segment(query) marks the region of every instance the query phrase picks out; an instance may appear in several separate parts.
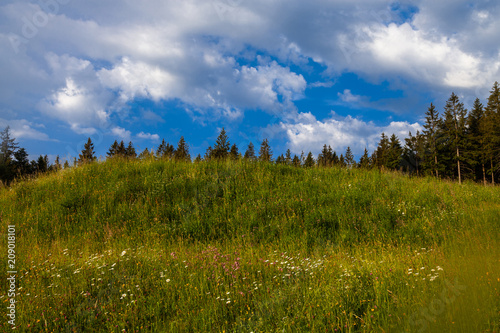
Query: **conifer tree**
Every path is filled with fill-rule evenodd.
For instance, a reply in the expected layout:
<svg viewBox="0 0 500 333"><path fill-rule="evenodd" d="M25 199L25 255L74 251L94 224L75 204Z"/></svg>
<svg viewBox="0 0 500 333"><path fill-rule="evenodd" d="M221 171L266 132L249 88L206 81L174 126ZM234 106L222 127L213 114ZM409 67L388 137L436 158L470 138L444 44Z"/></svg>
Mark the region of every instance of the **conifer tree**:
<svg viewBox="0 0 500 333"><path fill-rule="evenodd" d="M59 155L57 155L53 166L53 169L56 171L60 170L62 168L62 164L61 166Z"/></svg>
<svg viewBox="0 0 500 333"><path fill-rule="evenodd" d="M156 154L157 158L168 159L174 158L173 157L175 150L173 146L173 145L170 144L165 142L164 138L157 150Z"/></svg>
<svg viewBox="0 0 500 333"><path fill-rule="evenodd" d="M399 138L394 134L392 134L389 143L389 148L387 156L387 159L385 167L386 167L391 170L396 170L400 167L403 150L400 143Z"/></svg>
<svg viewBox="0 0 500 333"><path fill-rule="evenodd" d="M358 166L361 168L365 169L369 169L370 167L370 159L367 148L365 148L364 151L363 155L360 158Z"/></svg>
<svg viewBox="0 0 500 333"><path fill-rule="evenodd" d="M115 156L117 154L118 150L118 143L116 139L109 149L108 153L107 151L107 156L110 158Z"/></svg>
<svg viewBox="0 0 500 333"><path fill-rule="evenodd" d="M355 162L354 157L352 153L351 148L348 146L346 150L345 157L344 156L345 163L348 168L353 168L351 167L355 166Z"/></svg>
<svg viewBox="0 0 500 333"><path fill-rule="evenodd" d="M189 152L189 148L185 141L183 136L181 136L180 140L179 140L177 148L174 153L174 159L178 161L191 161L191 158Z"/></svg>
<svg viewBox="0 0 500 333"><path fill-rule="evenodd" d="M462 183L462 176L461 163L463 159L461 155L465 146L466 120L467 111L464 107L463 103L460 102L458 96L452 93L445 106L443 125L443 132L445 140L453 150L454 156L453 160L454 160L457 166L457 170L459 183Z"/></svg>
<svg viewBox="0 0 500 333"><path fill-rule="evenodd" d="M64 169L68 169L70 167L69 164L68 160L66 160L64 164Z"/></svg>
<svg viewBox="0 0 500 333"><path fill-rule="evenodd" d="M386 133L382 133L381 135L381 139L376 150L374 155L375 159L375 165L379 168L387 168L389 151L390 147L390 143L389 140L385 134Z"/></svg>
<svg viewBox="0 0 500 333"><path fill-rule="evenodd" d="M491 177L492 184L495 184L495 174L500 163L500 88L498 82L495 82L491 91L490 94L481 126L484 138L486 158L488 159L489 168L488 173Z"/></svg>
<svg viewBox="0 0 500 333"><path fill-rule="evenodd" d="M126 157L127 155L127 150L123 141L123 139L118 146L117 148L116 155L122 157Z"/></svg>
<svg viewBox="0 0 500 333"><path fill-rule="evenodd" d="M432 102L426 113L425 124L423 125L424 129L422 133L425 139L425 143L426 145L425 149L428 154L423 155L423 162L432 172L436 177L439 177L438 150L438 141L440 134L440 125L441 121L439 117L439 113L436 109Z"/></svg>
<svg viewBox="0 0 500 333"><path fill-rule="evenodd" d="M135 159L137 156L135 149L133 146L132 142L130 141L127 147L126 149L125 147L125 152L124 156L126 156L128 158Z"/></svg>
<svg viewBox="0 0 500 333"><path fill-rule="evenodd" d="M285 156L285 164L290 165L292 164L292 160L291 153L290 149L287 149Z"/></svg>
<svg viewBox="0 0 500 333"><path fill-rule="evenodd" d="M14 171L17 175L24 175L29 174L32 172L30 162L28 157L28 153L26 152L25 148L21 148L14 152L14 156L15 160L13 163Z"/></svg>
<svg viewBox="0 0 500 333"><path fill-rule="evenodd" d="M304 163L304 167L309 168L314 166L315 165L315 161L313 156L312 153L313 152L309 152L306 157Z"/></svg>
<svg viewBox="0 0 500 333"><path fill-rule="evenodd" d="M272 158L272 152L269 144L268 139L264 139L261 145L259 153L259 160L262 161L266 162L270 162Z"/></svg>
<svg viewBox="0 0 500 333"><path fill-rule="evenodd" d="M146 148L139 154L138 158L143 160L146 159L151 158L152 156L152 152L150 152L148 148Z"/></svg>
<svg viewBox="0 0 500 333"><path fill-rule="evenodd" d="M17 143L15 142L15 138L11 138L10 129L8 125L0 134L0 164L8 165L12 160L13 155L15 151L19 148Z"/></svg>
<svg viewBox="0 0 500 333"><path fill-rule="evenodd" d="M332 162L332 152L331 147L324 144L323 148L321 152L318 157L318 165L324 167L326 167L331 166Z"/></svg>
<svg viewBox="0 0 500 333"><path fill-rule="evenodd" d="M244 155L244 158L248 160L255 160L256 158L254 146L252 142L250 142Z"/></svg>
<svg viewBox="0 0 500 333"><path fill-rule="evenodd" d="M94 145L89 137L88 140L79 156L78 162L80 165L83 164L92 162L96 160L94 149Z"/></svg>
<svg viewBox="0 0 500 333"><path fill-rule="evenodd" d="M484 137L481 126L484 116L484 106L477 97L472 108L467 118L467 135L466 140L467 148L465 152L465 160L470 165L474 172L476 180L481 179L486 186L486 171L485 167L486 159L486 154Z"/></svg>
<svg viewBox="0 0 500 333"><path fill-rule="evenodd" d="M228 157L230 149L230 143L227 136L226 132L224 128L223 127L216 141L216 143L212 151L212 154L214 158L219 159L225 159Z"/></svg>
<svg viewBox="0 0 500 333"><path fill-rule="evenodd" d="M299 167L301 166L301 162L300 158L296 155L295 154L292 160L292 165L295 167Z"/></svg>
<svg viewBox="0 0 500 333"><path fill-rule="evenodd" d="M202 160L201 156L202 155L198 154L195 159L194 162L195 163L200 163Z"/></svg>
<svg viewBox="0 0 500 333"><path fill-rule="evenodd" d="M211 160L213 157L213 151L211 146L209 146L206 150L205 154L204 155L204 160L207 161Z"/></svg>
<svg viewBox="0 0 500 333"><path fill-rule="evenodd" d="M425 151L425 137L417 130L416 134L414 137L410 131L409 136L405 140L405 145L403 149L402 163L408 172L415 172L419 176L421 167L422 159L422 155Z"/></svg>
<svg viewBox="0 0 500 333"><path fill-rule="evenodd" d="M286 162L285 163L285 158L283 154L282 154L278 156L275 162L277 164L285 164Z"/></svg>
<svg viewBox="0 0 500 333"><path fill-rule="evenodd" d="M239 159L239 155L238 148L236 144L233 144L231 147L229 154L230 159L234 161L238 160Z"/></svg>

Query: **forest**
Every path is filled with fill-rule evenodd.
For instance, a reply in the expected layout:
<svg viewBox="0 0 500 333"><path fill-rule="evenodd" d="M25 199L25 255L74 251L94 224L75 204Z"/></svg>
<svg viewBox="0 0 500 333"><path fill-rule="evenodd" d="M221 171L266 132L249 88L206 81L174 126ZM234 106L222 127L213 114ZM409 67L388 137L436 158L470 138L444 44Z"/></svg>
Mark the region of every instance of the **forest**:
<svg viewBox="0 0 500 333"><path fill-rule="evenodd" d="M309 168L314 167L329 167L336 166L350 168L380 169L400 171L411 175L422 176L431 175L439 178L455 180L461 183L465 180L494 184L500 182L500 86L495 82L485 105L477 97L471 110L467 110L456 94L452 92L441 114L432 102L425 113L424 131L411 134L402 142L395 134L389 135L382 133L377 148L370 154L366 148L362 156L356 162L350 147L340 155L325 144L316 158L311 152L292 156L290 149L274 158L268 139L263 140L257 153L251 141L242 154L236 144L231 144L223 127L213 147L208 147L204 156L198 155L192 162L227 159L235 160L244 159ZM40 155L38 159L29 161L26 149L19 147L8 126L0 134L1 145L0 154L0 179L3 184L9 184L16 178L31 177L35 175L70 167L68 160L62 164L58 155L52 165L47 156ZM132 142L126 143L115 141L107 153L107 158L143 159L148 158L192 161L188 144L182 136L175 147L163 139L157 149L146 149L138 155ZM71 166L76 166L97 160L90 137L78 158L74 158Z"/></svg>

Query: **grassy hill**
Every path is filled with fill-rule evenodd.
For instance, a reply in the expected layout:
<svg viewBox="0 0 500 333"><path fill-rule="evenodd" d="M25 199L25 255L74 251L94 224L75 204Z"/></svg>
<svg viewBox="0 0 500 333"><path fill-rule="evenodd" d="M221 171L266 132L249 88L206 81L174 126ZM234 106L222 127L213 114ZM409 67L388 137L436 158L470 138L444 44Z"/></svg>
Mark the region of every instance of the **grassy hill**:
<svg viewBox="0 0 500 333"><path fill-rule="evenodd" d="M16 225L17 309L16 323L20 331L74 332L84 331L129 332L157 331L174 332L281 332L312 331L316 332L429 331L498 332L500 328L500 188L467 183L463 185L427 178L409 178L400 174L361 170L303 168L257 163L235 162L194 164L159 161L111 161L61 171L0 190L2 240L0 250L7 264L7 225ZM0 288L0 302L7 306L8 285L4 282ZM0 324L2 332L11 326L4 319Z"/></svg>

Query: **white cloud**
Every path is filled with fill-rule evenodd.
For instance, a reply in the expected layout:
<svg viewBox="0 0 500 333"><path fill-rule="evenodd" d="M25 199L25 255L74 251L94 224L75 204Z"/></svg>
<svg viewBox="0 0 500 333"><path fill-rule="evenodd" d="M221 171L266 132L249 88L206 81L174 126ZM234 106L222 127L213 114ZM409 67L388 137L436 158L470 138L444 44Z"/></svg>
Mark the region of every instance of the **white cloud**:
<svg viewBox="0 0 500 333"><path fill-rule="evenodd" d="M114 127L111 129L111 133L116 136L125 141L130 141L131 136L131 132L123 128L119 127Z"/></svg>
<svg viewBox="0 0 500 333"><path fill-rule="evenodd" d="M295 123L282 123L274 127L276 131L283 131L288 140L291 151L298 154L302 151L306 152L311 151L317 155L324 144L330 145L338 154L343 153L348 146L351 147L352 151L359 156L366 147L370 152L375 149L383 132L389 135L396 134L403 144L406 137L410 131L415 134L417 130L422 130L422 127L417 123L411 124L407 122L392 122L386 126L378 126L371 122L367 122L350 116L344 117L340 117L332 113L332 117L319 121L310 113L301 113L297 115Z"/></svg>
<svg viewBox="0 0 500 333"><path fill-rule="evenodd" d="M141 132L137 134L137 138L142 139L154 141L158 141L160 138L158 134L153 134Z"/></svg>
<svg viewBox="0 0 500 333"><path fill-rule="evenodd" d="M47 134L35 128L42 128L46 127L42 124L37 124L24 119L8 120L0 118L0 130L2 130L8 126L10 127L11 137L16 139L16 141L19 139L32 139L42 141L57 141L50 138Z"/></svg>
<svg viewBox="0 0 500 333"><path fill-rule="evenodd" d="M350 89L345 89L341 94L340 92L337 94L341 101L348 103L356 103L360 101L361 100L361 96L357 95L353 95Z"/></svg>

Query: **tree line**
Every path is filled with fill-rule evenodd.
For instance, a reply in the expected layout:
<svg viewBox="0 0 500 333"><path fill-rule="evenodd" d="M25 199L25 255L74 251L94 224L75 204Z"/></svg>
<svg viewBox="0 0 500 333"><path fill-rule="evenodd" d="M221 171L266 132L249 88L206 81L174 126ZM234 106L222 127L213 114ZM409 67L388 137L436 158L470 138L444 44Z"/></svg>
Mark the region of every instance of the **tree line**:
<svg viewBox="0 0 500 333"><path fill-rule="evenodd" d="M500 86L495 82L485 107L477 98L471 110L467 110L456 94L452 93L445 106L441 116L432 102L425 114L424 130L414 135L410 132L403 145L395 134L388 136L383 132L375 150L370 155L366 148L357 163L349 146L344 153L339 155L328 145L324 144L319 155L315 158L312 152L292 155L290 149L273 159L273 154L268 140L264 138L257 153L251 141L242 155L235 143L231 145L224 127L220 132L213 146L208 147L203 157L199 154L194 158L195 163L212 160L237 160L241 159L291 165L297 167L336 167L396 170L419 176L430 175L437 177L461 181L468 179L479 182L495 184L499 182L500 158ZM50 165L46 154L30 162L26 150L18 146L7 127L1 132L0 163L0 179L7 184L17 177L53 171L69 167L68 160L61 166L58 155L54 164ZM107 152L107 158L140 159L150 158L190 162L192 161L188 145L182 136L175 147L163 139L156 150L145 149L138 155L131 141L127 144L115 140ZM96 161L93 143L89 137L78 158L73 160L73 167Z"/></svg>

